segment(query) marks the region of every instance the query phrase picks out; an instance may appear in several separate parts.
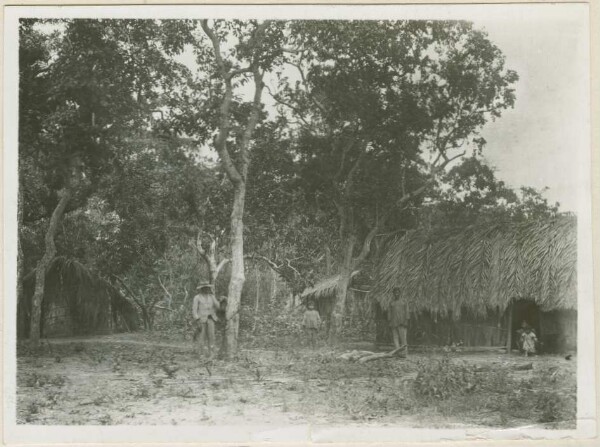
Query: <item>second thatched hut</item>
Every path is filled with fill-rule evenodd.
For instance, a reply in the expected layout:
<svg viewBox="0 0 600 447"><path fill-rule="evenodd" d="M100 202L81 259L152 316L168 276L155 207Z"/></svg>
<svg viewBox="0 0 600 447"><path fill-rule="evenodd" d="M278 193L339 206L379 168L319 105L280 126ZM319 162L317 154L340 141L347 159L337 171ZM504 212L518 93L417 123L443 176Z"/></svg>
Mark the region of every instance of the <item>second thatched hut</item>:
<svg viewBox="0 0 600 447"><path fill-rule="evenodd" d="M66 337L79 335L104 334L119 331L132 331L138 329L139 321L135 307L111 284L92 270L75 260L57 256L52 263L46 275L40 329L42 337ZM17 334L19 338L29 337L32 300L35 285L34 276L24 278L23 296L19 298L17 309Z"/></svg>

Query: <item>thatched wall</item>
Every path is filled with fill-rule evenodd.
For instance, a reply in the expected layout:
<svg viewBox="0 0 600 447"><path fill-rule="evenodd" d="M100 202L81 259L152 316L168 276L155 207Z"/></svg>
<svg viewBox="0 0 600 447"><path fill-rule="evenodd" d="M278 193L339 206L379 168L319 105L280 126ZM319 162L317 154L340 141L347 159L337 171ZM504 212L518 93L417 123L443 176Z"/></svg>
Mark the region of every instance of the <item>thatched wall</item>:
<svg viewBox="0 0 600 447"><path fill-rule="evenodd" d="M508 310L503 313L496 311L491 311L484 317L469 315L468 310L463 309L460 319L456 320L449 316L441 318L426 311L412 316L409 322L408 331L408 341L410 346L449 346L455 343L460 343L465 346L474 346L478 347L489 346L505 347L507 345L509 328ZM554 310L547 312L540 311L534 327L539 339L543 344L541 348L543 352L563 352L577 349L577 312L572 310ZM380 345L390 345L392 341L386 313L375 302L374 307L376 322L376 343ZM519 321L513 321L512 332L512 348L517 349Z"/></svg>
<svg viewBox="0 0 600 447"><path fill-rule="evenodd" d="M539 330L545 345L545 349L550 352L558 352L576 349L577 343L577 313L573 310L553 310L553 311L541 313L540 324Z"/></svg>
<svg viewBox="0 0 600 447"><path fill-rule="evenodd" d="M43 336L63 336L110 332L116 330L134 330L138 328L139 322L137 313L133 305L122 296L116 288L80 263L76 261L60 257L55 259L47 273L42 308L41 332ZM31 302L34 290L34 278L24 282L24 296L18 300L17 330L20 337L29 337Z"/></svg>
<svg viewBox="0 0 600 447"><path fill-rule="evenodd" d="M410 345L441 346L448 346L459 342L466 346L505 346L508 332L506 315L495 311L488 313L485 317L470 315L467 309L463 309L460 319L445 317L440 318L435 314L425 311L411 315L408 328L408 341ZM374 301L374 307L376 322L376 344L390 344L392 340L386 312Z"/></svg>
<svg viewBox="0 0 600 447"><path fill-rule="evenodd" d="M513 299L522 298L532 299L543 311L562 309L577 309L577 241L576 218L567 216L551 220L514 224L501 223L475 226L456 230L414 231L393 242L379 264L372 294L384 310L389 306L393 288L399 287L402 301L407 301L413 314L428 311L441 317L450 316L455 319L460 319L463 309L468 309L471 314L484 318L491 311L503 312Z"/></svg>

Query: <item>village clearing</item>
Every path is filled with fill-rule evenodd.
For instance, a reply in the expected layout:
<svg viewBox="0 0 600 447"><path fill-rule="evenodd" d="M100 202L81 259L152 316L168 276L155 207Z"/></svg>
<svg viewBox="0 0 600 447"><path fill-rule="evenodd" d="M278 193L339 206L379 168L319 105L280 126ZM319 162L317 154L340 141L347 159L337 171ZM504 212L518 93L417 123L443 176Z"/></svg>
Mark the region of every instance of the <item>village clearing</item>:
<svg viewBox="0 0 600 447"><path fill-rule="evenodd" d="M574 428L576 411L576 357L507 355L498 350L466 351L443 349L412 350L408 359L393 357L363 363L339 358L342 353L352 351L357 345L337 348L321 347L313 351L293 343L278 349L243 349L234 361L204 360L197 355L190 341L163 341L145 332L84 338L52 340L35 351L23 343L18 346L17 421L21 424L50 425L237 425L270 424L278 426L306 424L371 424L394 426L440 428L465 427L507 427Z"/></svg>

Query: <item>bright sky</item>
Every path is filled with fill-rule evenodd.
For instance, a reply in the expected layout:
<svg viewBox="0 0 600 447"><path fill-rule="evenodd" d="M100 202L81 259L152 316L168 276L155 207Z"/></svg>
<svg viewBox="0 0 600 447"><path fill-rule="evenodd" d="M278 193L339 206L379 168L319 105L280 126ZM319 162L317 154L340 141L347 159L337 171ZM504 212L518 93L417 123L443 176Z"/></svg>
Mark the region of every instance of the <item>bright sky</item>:
<svg viewBox="0 0 600 447"><path fill-rule="evenodd" d="M490 39L504 51L507 66L517 71L520 77L516 90L516 107L508 111L497 121L486 125L483 134L488 142L484 155L489 163L497 168L497 176L513 187L524 185L540 188L549 187L545 195L550 200L560 202L562 211L573 211L577 209L578 189L581 169L587 165L578 154L587 154L588 112L588 96L587 91L589 80L587 39L584 23L567 14L548 21L536 20L531 17L511 17L510 21L496 19L475 21L476 25L482 26L488 31Z"/></svg>

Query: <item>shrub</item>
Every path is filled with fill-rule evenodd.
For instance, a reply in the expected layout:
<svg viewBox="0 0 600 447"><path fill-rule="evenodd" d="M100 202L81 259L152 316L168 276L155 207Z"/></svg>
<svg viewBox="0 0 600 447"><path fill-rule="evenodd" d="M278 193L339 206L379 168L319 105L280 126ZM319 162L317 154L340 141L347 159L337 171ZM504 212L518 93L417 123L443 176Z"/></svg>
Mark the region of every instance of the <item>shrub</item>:
<svg viewBox="0 0 600 447"><path fill-rule="evenodd" d="M563 403L560 395L553 391L541 391L537 397L535 407L540 414L539 418L539 422L554 422L562 419L562 413Z"/></svg>
<svg viewBox="0 0 600 447"><path fill-rule="evenodd" d="M446 399L452 396L459 395L463 395L472 392L480 385L481 379L478 377L473 368L465 364L452 363L448 357L438 361L424 362L417 364L417 376L414 382L414 389L416 394L421 397L431 397L439 399Z"/></svg>
<svg viewBox="0 0 600 447"><path fill-rule="evenodd" d="M46 374L39 374L34 372L34 373L26 377L25 382L25 386L30 387L42 387L46 385L53 385L59 387L63 387L66 381L65 376L59 375L53 376Z"/></svg>

